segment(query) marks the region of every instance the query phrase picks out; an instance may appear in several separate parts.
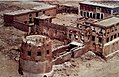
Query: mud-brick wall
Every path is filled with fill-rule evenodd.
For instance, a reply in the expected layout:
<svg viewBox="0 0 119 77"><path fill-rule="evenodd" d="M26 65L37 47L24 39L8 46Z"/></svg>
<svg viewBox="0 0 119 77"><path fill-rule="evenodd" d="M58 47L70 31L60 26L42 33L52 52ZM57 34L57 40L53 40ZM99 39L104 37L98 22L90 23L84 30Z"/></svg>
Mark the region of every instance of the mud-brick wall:
<svg viewBox="0 0 119 77"><path fill-rule="evenodd" d="M63 45L65 46L61 46L53 50L52 54L53 53L52 57L53 55L53 59L55 57L58 57L60 53L64 52L65 51L69 48L69 45Z"/></svg>
<svg viewBox="0 0 119 77"><path fill-rule="evenodd" d="M15 21L13 23L14 25L13 26L18 29L23 31L28 32L28 28L29 30L28 25Z"/></svg>
<svg viewBox="0 0 119 77"><path fill-rule="evenodd" d="M40 26L39 24L39 33L43 34L51 38L52 39L53 38L58 40L63 41L67 39L67 33L66 35L67 29L65 26L51 23L47 22L39 22ZM47 31L47 32L46 33L46 31Z"/></svg>
<svg viewBox="0 0 119 77"><path fill-rule="evenodd" d="M70 60L72 55L72 53L70 52L68 52L60 56L53 60L53 64L57 65L60 64L64 63L65 62Z"/></svg>
<svg viewBox="0 0 119 77"><path fill-rule="evenodd" d="M29 18L31 17L32 18L32 22L34 22L35 13L31 12L33 13L29 13L18 15L17 14L14 18L14 20L22 23L28 22L26 24L30 23L29 22Z"/></svg>
<svg viewBox="0 0 119 77"><path fill-rule="evenodd" d="M116 38L115 42L114 40L109 42L105 44L104 45L103 49L103 53L105 56L118 50L119 50L119 38Z"/></svg>
<svg viewBox="0 0 119 77"><path fill-rule="evenodd" d="M57 12L57 9L55 8L52 8L45 10L45 14L49 16L56 16Z"/></svg>
<svg viewBox="0 0 119 77"><path fill-rule="evenodd" d="M8 15L4 14L4 26L13 26L13 24L14 16L12 15Z"/></svg>
<svg viewBox="0 0 119 77"><path fill-rule="evenodd" d="M34 45L27 43L27 38L25 42L24 40L22 43L20 50L20 69L22 69L22 71L30 73L39 74L46 73L50 73L48 72L52 71L52 40L51 42L50 38L44 38L40 37L39 39L38 37L36 43L37 41L40 45L41 43L41 46ZM32 36L31 34L30 36ZM23 39L25 40L25 38Z"/></svg>
<svg viewBox="0 0 119 77"><path fill-rule="evenodd" d="M77 48L70 51L72 51L72 57L75 58L79 57L85 53L87 52L85 51L87 51L85 47L79 47L81 48Z"/></svg>
<svg viewBox="0 0 119 77"><path fill-rule="evenodd" d="M24 60L20 58L20 65L22 66L19 66L23 68L21 69L25 72L33 73L38 74L47 73L51 71L52 69L52 65L51 67L52 63L52 62L47 61L41 62L30 61Z"/></svg>

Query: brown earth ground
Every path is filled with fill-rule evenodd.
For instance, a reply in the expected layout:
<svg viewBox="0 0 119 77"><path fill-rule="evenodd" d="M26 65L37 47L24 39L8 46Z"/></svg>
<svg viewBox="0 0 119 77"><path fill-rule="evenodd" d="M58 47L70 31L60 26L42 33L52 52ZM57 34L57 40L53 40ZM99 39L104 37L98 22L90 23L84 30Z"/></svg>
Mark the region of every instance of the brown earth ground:
<svg viewBox="0 0 119 77"><path fill-rule="evenodd" d="M34 3L29 3L13 2L0 2L0 77L20 77L20 76L17 71L18 69L18 61L19 53L20 52L16 51L20 45L22 40L22 36L24 35L24 32L21 31L16 29L13 27L7 27L3 26L3 13L4 13L16 10L23 9L32 8L30 7L38 6L38 4L37 3L33 4ZM84 55L80 58L73 59L70 61L60 65L56 66L55 67L55 72L54 77L119 77L119 54L118 54L111 59L106 62L105 62L98 57L94 55L91 54L93 53L88 53L90 54L85 55L87 54ZM62 45L62 43L56 40L53 40L53 46L54 48L58 46ZM53 20L56 21L58 20Z"/></svg>

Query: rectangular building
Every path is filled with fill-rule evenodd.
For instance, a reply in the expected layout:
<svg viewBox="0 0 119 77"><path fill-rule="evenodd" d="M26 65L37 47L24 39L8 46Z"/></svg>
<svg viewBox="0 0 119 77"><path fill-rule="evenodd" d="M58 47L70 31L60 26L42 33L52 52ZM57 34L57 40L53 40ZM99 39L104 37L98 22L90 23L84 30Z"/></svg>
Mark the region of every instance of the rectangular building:
<svg viewBox="0 0 119 77"><path fill-rule="evenodd" d="M44 14L51 16L56 16L56 8L58 8L54 5L51 5L43 3L40 4L40 5L31 9L20 10L12 12L6 13L4 15L4 25L7 26L14 26L14 23L13 22L15 21L25 24L33 23L34 22L34 18Z"/></svg>
<svg viewBox="0 0 119 77"><path fill-rule="evenodd" d="M119 18L115 17L110 17L112 18L108 18L94 23L86 22L87 24L91 26L92 30L92 45L91 50L98 52L100 52L104 54L104 55L108 55L108 54L113 52L119 50Z"/></svg>
<svg viewBox="0 0 119 77"><path fill-rule="evenodd" d="M103 19L111 15L118 14L119 12L119 2L117 1L118 2L112 1L99 1L95 2L83 1L85 2L81 2L79 3L80 9L80 15L86 17L97 19Z"/></svg>

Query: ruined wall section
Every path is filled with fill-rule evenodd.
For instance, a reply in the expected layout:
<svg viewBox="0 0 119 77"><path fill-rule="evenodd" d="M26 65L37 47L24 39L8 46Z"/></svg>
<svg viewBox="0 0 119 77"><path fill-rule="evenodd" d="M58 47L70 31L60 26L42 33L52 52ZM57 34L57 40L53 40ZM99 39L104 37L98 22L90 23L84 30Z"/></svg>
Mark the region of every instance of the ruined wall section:
<svg viewBox="0 0 119 77"><path fill-rule="evenodd" d="M27 32L29 31L29 25L31 28L31 33L35 32L34 31L34 24L27 24L16 21L13 21L14 27L22 31Z"/></svg>
<svg viewBox="0 0 119 77"><path fill-rule="evenodd" d="M71 13L75 14L78 14L78 6L76 6L65 4L67 5L63 4L65 5L56 5L58 6L57 11L57 13L66 13L73 14Z"/></svg>
<svg viewBox="0 0 119 77"><path fill-rule="evenodd" d="M40 26L39 24L39 33L43 35L46 35L52 39L56 39L64 42L65 41L67 40L67 28L65 26L51 23L46 21L42 22L39 22Z"/></svg>
<svg viewBox="0 0 119 77"><path fill-rule="evenodd" d="M63 46L62 46L53 51L53 64L56 65L61 64L70 60L72 59L70 58L77 58L86 53L87 51L88 53L88 48L84 47L86 46L71 48L73 49L69 49L69 46L67 45Z"/></svg>

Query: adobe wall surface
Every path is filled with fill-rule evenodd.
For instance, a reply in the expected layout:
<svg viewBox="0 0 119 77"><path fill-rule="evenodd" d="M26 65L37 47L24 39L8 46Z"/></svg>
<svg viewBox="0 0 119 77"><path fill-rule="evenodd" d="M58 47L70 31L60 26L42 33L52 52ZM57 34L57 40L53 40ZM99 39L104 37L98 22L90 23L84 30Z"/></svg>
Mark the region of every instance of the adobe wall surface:
<svg viewBox="0 0 119 77"><path fill-rule="evenodd" d="M14 21L14 27L18 29L23 31L28 32L28 25L26 24L21 23L16 21Z"/></svg>
<svg viewBox="0 0 119 77"><path fill-rule="evenodd" d="M14 20L22 23L28 22L26 24L30 23L29 22L29 18L31 17L32 18L32 22L34 22L35 13L26 13L28 14L17 15L19 16L14 16ZM30 17L30 15L31 15L31 16Z"/></svg>
<svg viewBox="0 0 119 77"><path fill-rule="evenodd" d="M118 50L119 50L119 38L118 38L114 39L114 40L104 44L103 53L105 56Z"/></svg>
<svg viewBox="0 0 119 77"><path fill-rule="evenodd" d="M14 16L10 15L4 15L4 26L14 26L13 22L14 18Z"/></svg>
<svg viewBox="0 0 119 77"><path fill-rule="evenodd" d="M26 13L24 14L16 15L12 15L4 14L4 25L7 26L14 26L14 23L12 22L16 21L22 23L29 24L30 18L31 18L33 24L34 20L34 17L36 17L36 12L38 12L38 16L39 16L43 15L43 11L45 11L45 14L49 16L56 16L57 12L57 9L55 8L49 8L51 9L39 10L40 11L33 10L33 12Z"/></svg>
<svg viewBox="0 0 119 77"><path fill-rule="evenodd" d="M38 74L49 73L52 69L52 62L47 61L47 60L42 62L38 61L40 62L30 61L22 59L20 59L20 67L22 67L22 70L25 72L33 73Z"/></svg>
<svg viewBox="0 0 119 77"><path fill-rule="evenodd" d="M81 4L80 2L80 15L83 16L91 18L99 19L103 19L111 15L113 15L113 13L111 13L111 10L113 10L105 7L100 7L86 4Z"/></svg>
<svg viewBox="0 0 119 77"><path fill-rule="evenodd" d="M66 38L67 34L66 36L67 28L65 26L54 24L47 22L39 22L40 26L39 24L39 33L43 35L46 35L52 39L57 39L61 41L62 41L66 40L67 36Z"/></svg>
<svg viewBox="0 0 119 77"><path fill-rule="evenodd" d="M52 42L48 37L40 35L27 35L29 36L25 36L22 43L20 50L20 54L19 67L19 71L23 73L23 76L25 71L25 73L27 72L26 76L27 75L28 76L29 74L28 73L31 73L31 76L30 77L33 75L33 76L37 76L37 73L39 77L40 76L50 73L52 70ZM53 75L51 74L50 74L51 76Z"/></svg>
<svg viewBox="0 0 119 77"><path fill-rule="evenodd" d="M45 13L47 16L56 16L57 12L57 9L55 8L51 8L53 9L47 9Z"/></svg>
<svg viewBox="0 0 119 77"><path fill-rule="evenodd" d="M70 6L63 5L59 5L59 7L57 9L57 13L69 13L78 14L78 7Z"/></svg>

